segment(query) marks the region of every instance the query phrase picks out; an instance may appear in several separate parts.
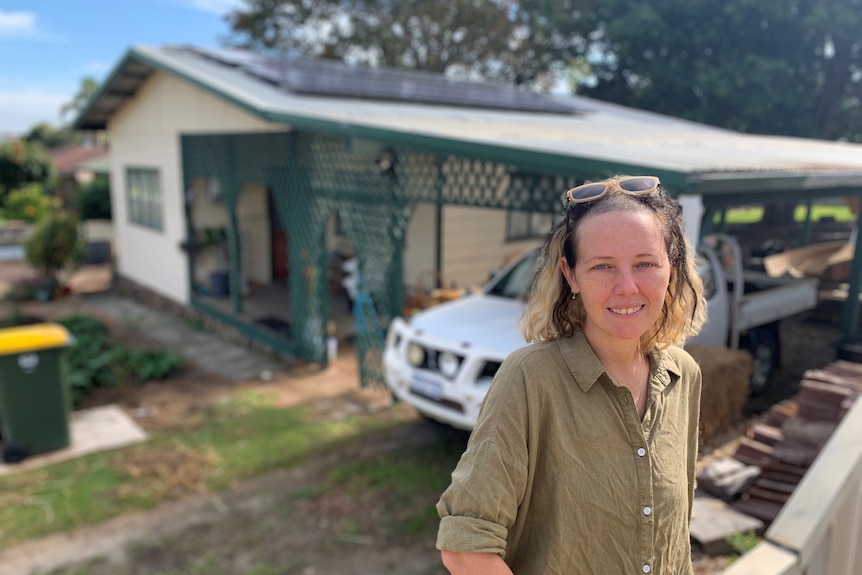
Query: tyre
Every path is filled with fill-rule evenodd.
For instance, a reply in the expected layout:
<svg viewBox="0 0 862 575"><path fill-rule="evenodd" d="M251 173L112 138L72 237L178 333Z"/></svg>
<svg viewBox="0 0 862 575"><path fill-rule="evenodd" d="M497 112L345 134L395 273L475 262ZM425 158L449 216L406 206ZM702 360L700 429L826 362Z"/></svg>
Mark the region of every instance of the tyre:
<svg viewBox="0 0 862 575"><path fill-rule="evenodd" d="M775 369L780 364L780 345L776 323L750 330L745 339L745 347L753 357L750 390L751 395L759 395L770 387Z"/></svg>

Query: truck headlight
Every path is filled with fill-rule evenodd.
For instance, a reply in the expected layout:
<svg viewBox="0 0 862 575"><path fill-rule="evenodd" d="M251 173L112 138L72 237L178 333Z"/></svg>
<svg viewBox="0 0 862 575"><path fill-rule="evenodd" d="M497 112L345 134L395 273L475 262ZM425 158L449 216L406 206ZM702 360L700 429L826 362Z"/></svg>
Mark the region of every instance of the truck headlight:
<svg viewBox="0 0 862 575"><path fill-rule="evenodd" d="M418 367L422 365L425 359L425 352L423 348L419 345L415 343L411 343L408 347L407 354L409 362L414 366Z"/></svg>
<svg viewBox="0 0 862 575"><path fill-rule="evenodd" d="M456 374L460 364L460 359L455 355L449 352L442 352L438 357L438 365L441 373L446 377L452 379Z"/></svg>

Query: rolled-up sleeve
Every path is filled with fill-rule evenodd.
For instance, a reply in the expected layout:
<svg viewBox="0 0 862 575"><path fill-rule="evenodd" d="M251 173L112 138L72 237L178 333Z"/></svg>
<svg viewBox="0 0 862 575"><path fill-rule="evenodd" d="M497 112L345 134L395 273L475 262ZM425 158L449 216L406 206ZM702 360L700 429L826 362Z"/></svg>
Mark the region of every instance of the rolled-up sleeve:
<svg viewBox="0 0 862 575"><path fill-rule="evenodd" d="M437 510L441 518L436 548L450 551L496 553L505 558L508 531L514 522L525 491L528 473L527 434L528 430L525 382L524 374L518 362L504 362L488 393L477 423L465 451L452 475L452 482L437 504Z"/></svg>

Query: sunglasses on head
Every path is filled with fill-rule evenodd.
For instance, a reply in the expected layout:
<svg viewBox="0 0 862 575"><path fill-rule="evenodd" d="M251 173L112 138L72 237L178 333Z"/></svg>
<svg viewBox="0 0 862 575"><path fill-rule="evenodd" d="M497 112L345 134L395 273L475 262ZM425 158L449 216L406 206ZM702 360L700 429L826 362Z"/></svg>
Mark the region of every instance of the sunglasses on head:
<svg viewBox="0 0 862 575"><path fill-rule="evenodd" d="M634 176L615 180L584 184L573 188L566 192L566 197L569 203L577 204L595 201L605 196L612 188L616 188L625 193L634 196L649 195L657 192L660 188L660 182L658 178L653 176Z"/></svg>

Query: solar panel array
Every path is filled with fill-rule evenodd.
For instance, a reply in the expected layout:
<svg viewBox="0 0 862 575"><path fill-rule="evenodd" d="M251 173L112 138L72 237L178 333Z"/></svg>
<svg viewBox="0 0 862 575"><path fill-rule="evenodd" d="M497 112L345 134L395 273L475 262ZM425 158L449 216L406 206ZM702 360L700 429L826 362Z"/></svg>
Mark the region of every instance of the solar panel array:
<svg viewBox="0 0 862 575"><path fill-rule="evenodd" d="M251 75L289 92L300 94L481 108L564 114L574 114L579 112L574 106L542 94L502 85L454 80L443 75L420 71L352 66L338 61L272 57L238 49L191 47L194 53L224 65L238 68Z"/></svg>

